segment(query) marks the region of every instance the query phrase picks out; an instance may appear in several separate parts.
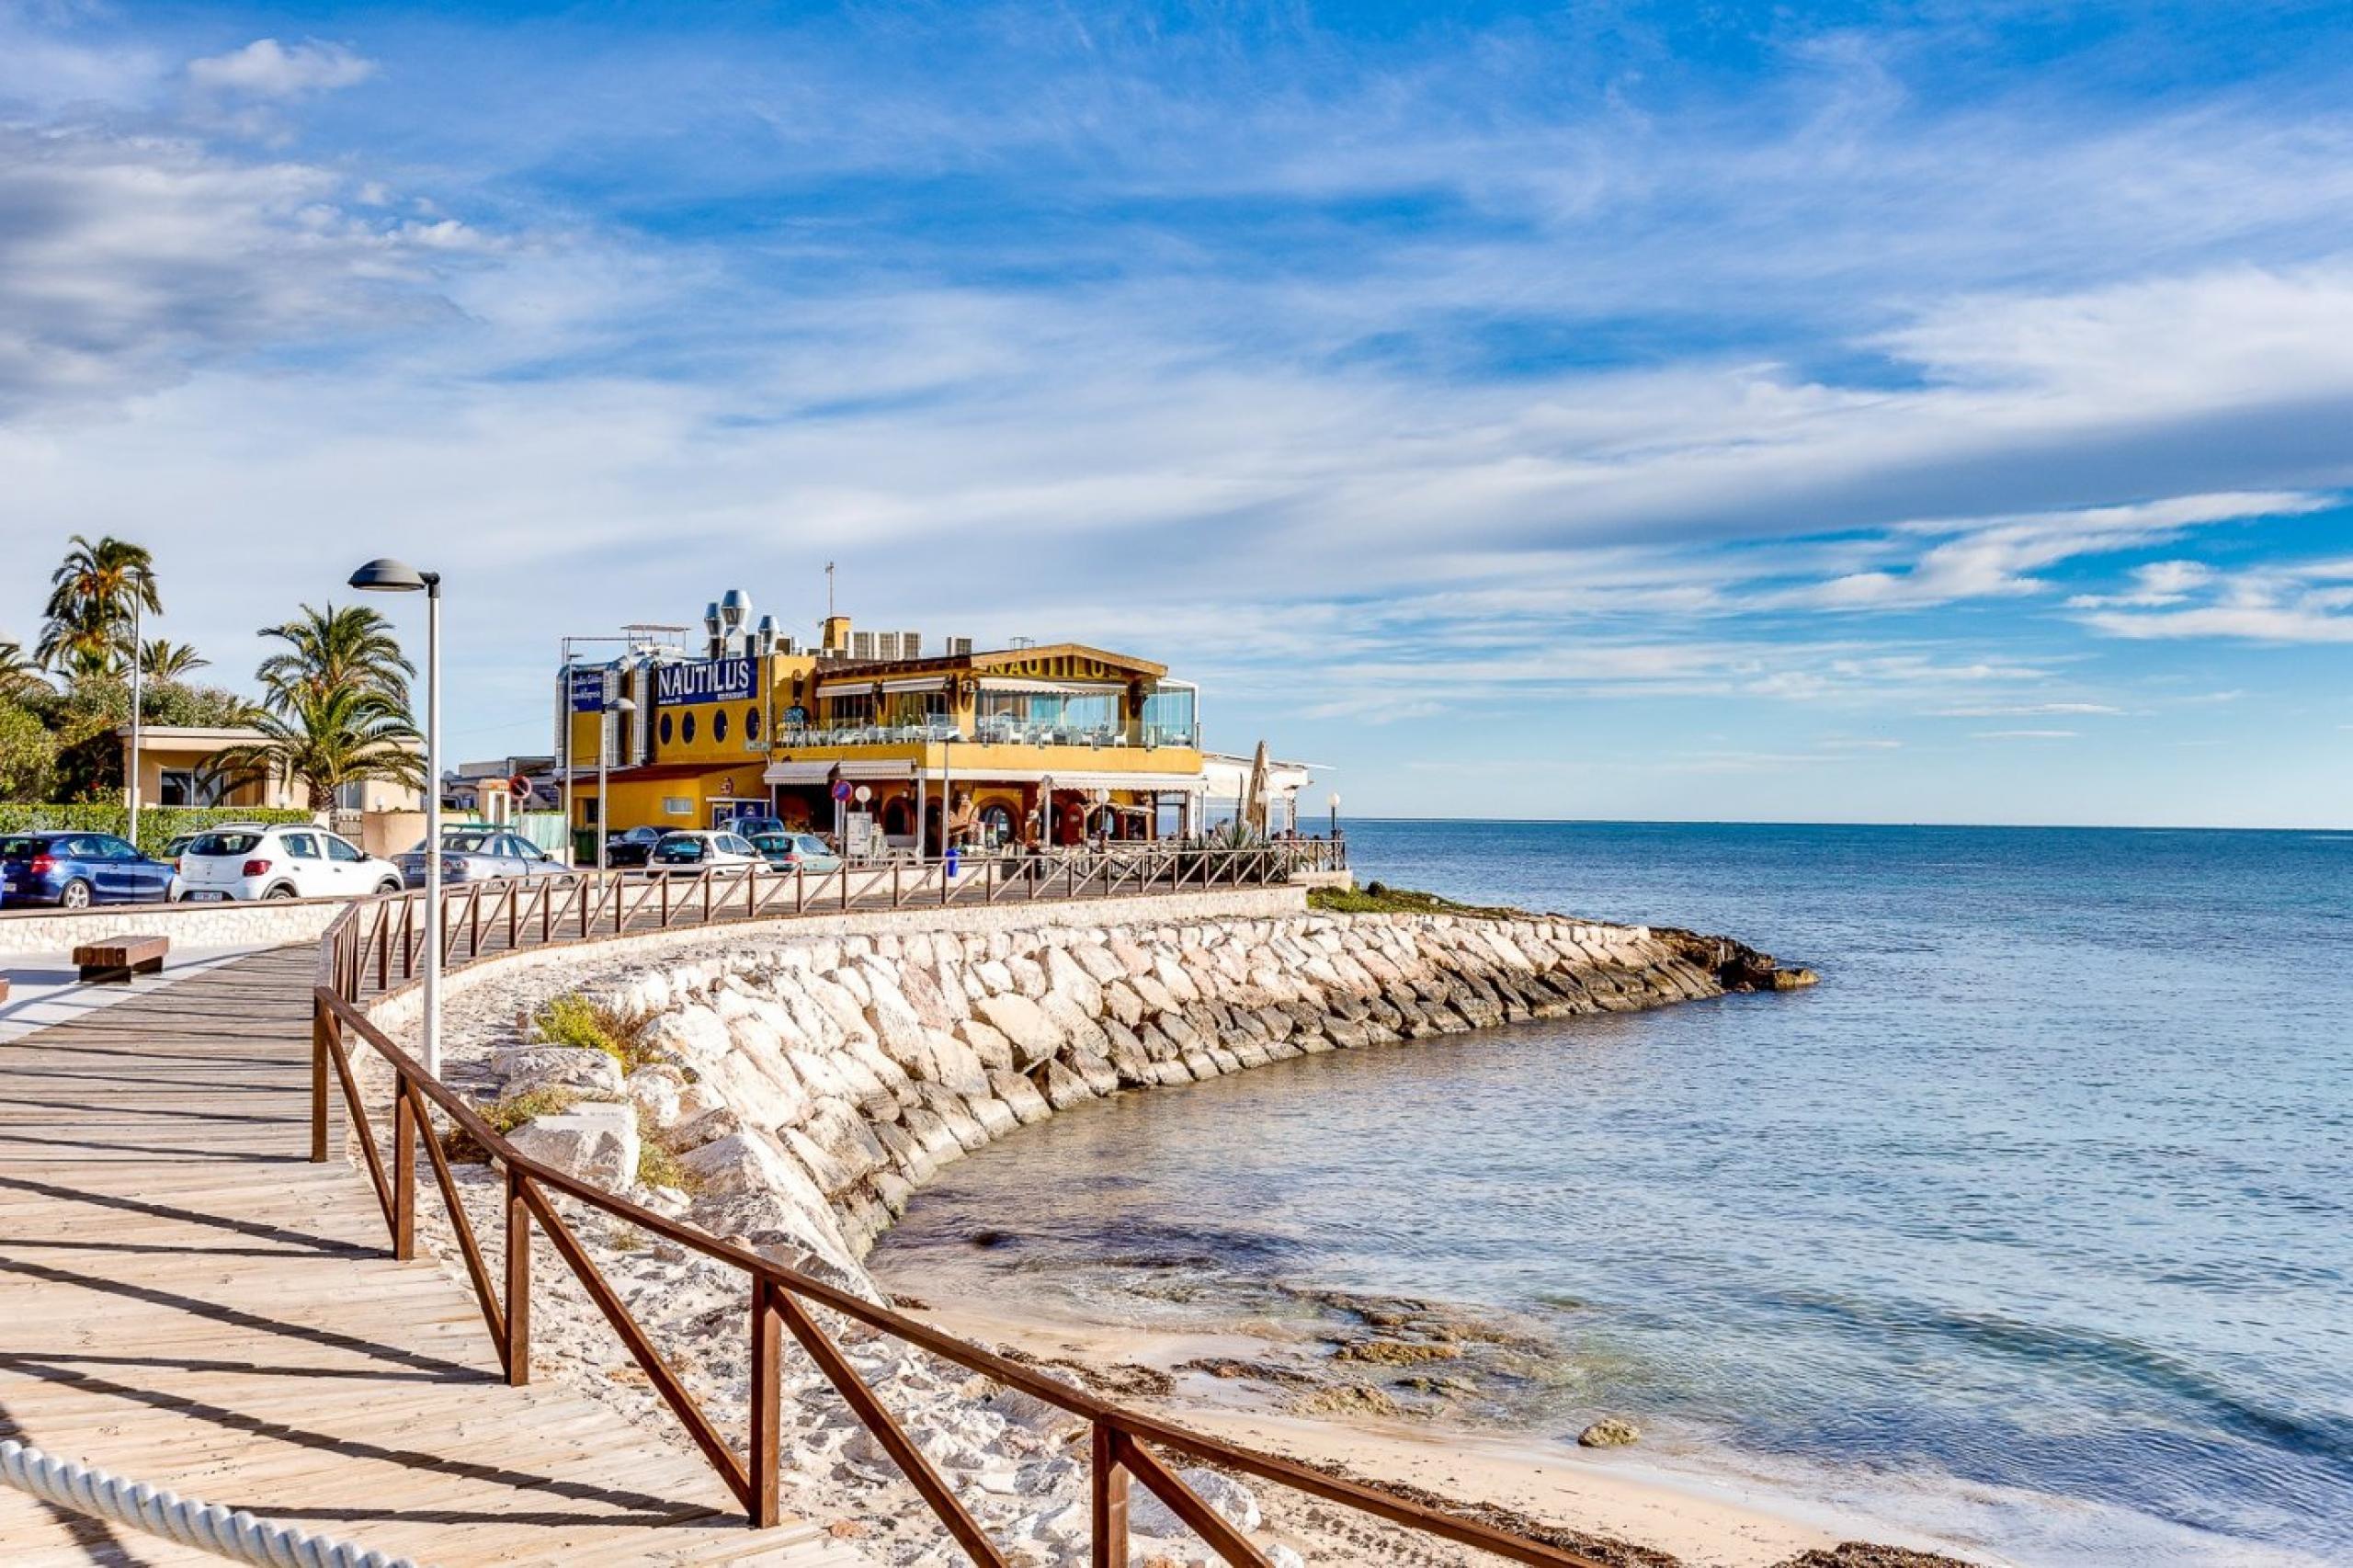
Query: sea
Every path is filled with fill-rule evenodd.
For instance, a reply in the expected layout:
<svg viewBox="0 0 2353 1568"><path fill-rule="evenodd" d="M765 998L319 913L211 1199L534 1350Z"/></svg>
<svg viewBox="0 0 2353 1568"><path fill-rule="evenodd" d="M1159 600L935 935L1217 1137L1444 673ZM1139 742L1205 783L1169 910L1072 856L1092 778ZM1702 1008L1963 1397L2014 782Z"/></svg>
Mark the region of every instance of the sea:
<svg viewBox="0 0 2353 1568"><path fill-rule="evenodd" d="M1320 1290L1404 1295L1504 1315L1540 1336L1543 1371L1492 1385L1453 1418L1551 1443L1608 1414L1643 1427L1636 1462L1927 1536L1981 1562L2046 1565L2353 1563L2353 835L2325 833L1366 820L1347 824L1357 876L1478 902L1729 934L1822 975L1818 989L1518 1026L1416 1046L1309 1057L1174 1092L1120 1096L1054 1119L949 1167L876 1253L878 1272L961 1258L983 1292L1048 1293L1079 1312L1233 1321Z"/></svg>

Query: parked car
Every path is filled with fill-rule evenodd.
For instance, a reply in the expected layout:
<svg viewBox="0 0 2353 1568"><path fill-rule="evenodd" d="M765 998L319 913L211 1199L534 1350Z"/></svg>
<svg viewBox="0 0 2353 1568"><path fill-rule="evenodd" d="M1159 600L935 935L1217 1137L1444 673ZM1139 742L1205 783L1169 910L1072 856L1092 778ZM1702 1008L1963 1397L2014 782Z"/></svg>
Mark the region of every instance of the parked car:
<svg viewBox="0 0 2353 1568"><path fill-rule="evenodd" d="M195 831L174 835L165 844L156 858L171 864L173 874L167 896L169 902L179 902L184 896L184 884L178 873L178 861L199 834Z"/></svg>
<svg viewBox="0 0 2353 1568"><path fill-rule="evenodd" d="M665 830L649 826L639 826L628 829L608 837L606 842L606 865L609 868L642 868L648 864L653 848L665 835Z"/></svg>
<svg viewBox="0 0 2353 1568"><path fill-rule="evenodd" d="M823 840L813 835L779 832L748 835L748 841L772 866L783 870L797 870L813 873L825 873L838 869L842 863Z"/></svg>
<svg viewBox="0 0 2353 1568"><path fill-rule="evenodd" d="M756 848L740 835L723 831L678 830L665 833L654 846L649 865L655 869L702 869L768 863Z"/></svg>
<svg viewBox="0 0 2353 1568"><path fill-rule="evenodd" d="M503 829L476 826L445 827L440 843L443 884L571 875L573 869L517 834ZM415 848L395 858L405 886L422 888L426 881L426 846L422 842Z"/></svg>
<svg viewBox="0 0 2353 1568"><path fill-rule="evenodd" d="M786 834L790 831L779 817L760 815L742 815L721 823L715 831L733 834L755 842L763 835Z"/></svg>
<svg viewBox="0 0 2353 1568"><path fill-rule="evenodd" d="M100 903L165 902L169 898L175 872L171 863L142 855L128 840L104 833L53 830L14 834L0 839L0 903L53 904L63 909L83 909Z"/></svg>
<svg viewBox="0 0 2353 1568"><path fill-rule="evenodd" d="M181 855L177 869L185 901L361 897L401 891L401 870L391 861L371 856L337 835L310 825L229 826L199 835Z"/></svg>

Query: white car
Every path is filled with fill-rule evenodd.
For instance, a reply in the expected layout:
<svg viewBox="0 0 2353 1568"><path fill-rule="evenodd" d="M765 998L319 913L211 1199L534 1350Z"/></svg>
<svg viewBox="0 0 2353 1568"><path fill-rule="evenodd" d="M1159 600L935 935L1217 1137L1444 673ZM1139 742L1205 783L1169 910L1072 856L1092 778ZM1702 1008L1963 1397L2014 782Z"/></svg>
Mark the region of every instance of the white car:
<svg viewBox="0 0 2353 1568"><path fill-rule="evenodd" d="M179 859L180 897L185 901L360 897L403 891L403 872L391 861L370 856L337 835L314 827L300 825L232 826L203 833L188 845Z"/></svg>
<svg viewBox="0 0 2353 1568"><path fill-rule="evenodd" d="M726 868L746 865L767 867L767 858L746 839L733 831L678 830L664 834L649 856L648 869L654 871Z"/></svg>

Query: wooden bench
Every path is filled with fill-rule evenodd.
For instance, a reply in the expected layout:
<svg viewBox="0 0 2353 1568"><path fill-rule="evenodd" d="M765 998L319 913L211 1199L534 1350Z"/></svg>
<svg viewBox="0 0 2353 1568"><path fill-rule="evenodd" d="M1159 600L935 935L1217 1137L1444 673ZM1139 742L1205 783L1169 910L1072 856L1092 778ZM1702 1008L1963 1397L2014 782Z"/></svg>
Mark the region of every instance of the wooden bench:
<svg viewBox="0 0 2353 1568"><path fill-rule="evenodd" d="M169 938L160 935L126 934L103 941L78 945L72 956L84 983L129 983L135 973L155 973L161 971L169 948Z"/></svg>

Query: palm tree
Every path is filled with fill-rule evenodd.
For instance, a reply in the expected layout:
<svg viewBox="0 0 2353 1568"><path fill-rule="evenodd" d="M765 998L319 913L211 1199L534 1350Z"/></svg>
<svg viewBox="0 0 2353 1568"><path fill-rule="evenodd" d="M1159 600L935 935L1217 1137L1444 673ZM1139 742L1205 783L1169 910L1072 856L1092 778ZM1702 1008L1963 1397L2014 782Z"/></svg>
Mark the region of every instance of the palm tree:
<svg viewBox="0 0 2353 1568"><path fill-rule="evenodd" d="M281 625L262 629L258 635L284 642L287 648L264 659L256 673L268 709L288 715L329 693L345 689L381 696L405 722L408 715L408 679L415 674L414 665L404 656L386 618L372 608L357 606L338 609L330 603L323 608L302 605L301 616Z"/></svg>
<svg viewBox="0 0 2353 1568"><path fill-rule="evenodd" d="M127 631L136 605L155 615L162 612L150 551L142 546L107 535L95 543L76 533L63 562L54 572L37 656L61 672L74 676L106 673L128 664Z"/></svg>
<svg viewBox="0 0 2353 1568"><path fill-rule="evenodd" d="M199 668L209 667L210 661L199 655L192 646L159 638L148 642L142 650L141 662L145 674L152 678L163 681L181 681Z"/></svg>
<svg viewBox="0 0 2353 1568"><path fill-rule="evenodd" d="M213 758L209 769L226 789L275 777L299 780L306 787L313 810L332 810L338 790L347 784L388 780L423 788L425 763L414 746L418 735L403 705L381 692L337 685L317 692L300 687L285 688L268 710L256 716L253 724L263 739L223 750Z"/></svg>
<svg viewBox="0 0 2353 1568"><path fill-rule="evenodd" d="M14 700L45 688L40 663L25 654L19 642L0 639L0 699Z"/></svg>

